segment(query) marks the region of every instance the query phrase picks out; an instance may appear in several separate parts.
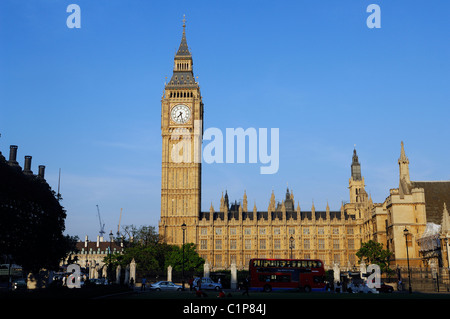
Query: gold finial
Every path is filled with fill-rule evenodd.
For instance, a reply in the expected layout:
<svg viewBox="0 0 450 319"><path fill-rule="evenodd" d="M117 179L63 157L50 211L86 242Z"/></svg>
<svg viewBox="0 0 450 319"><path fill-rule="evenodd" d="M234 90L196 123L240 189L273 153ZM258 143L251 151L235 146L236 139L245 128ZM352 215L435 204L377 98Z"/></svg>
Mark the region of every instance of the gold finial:
<svg viewBox="0 0 450 319"><path fill-rule="evenodd" d="M183 28L185 28L186 24L186 22L185 13L183 16L183 21L182 19L183 23Z"/></svg>

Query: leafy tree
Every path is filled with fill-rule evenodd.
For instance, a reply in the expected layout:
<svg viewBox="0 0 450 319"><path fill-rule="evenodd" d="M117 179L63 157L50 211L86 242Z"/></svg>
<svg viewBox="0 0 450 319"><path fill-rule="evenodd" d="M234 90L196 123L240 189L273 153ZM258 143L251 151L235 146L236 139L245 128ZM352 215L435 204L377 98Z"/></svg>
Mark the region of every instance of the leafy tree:
<svg viewBox="0 0 450 319"><path fill-rule="evenodd" d="M24 175L20 168L8 165L4 157L0 155L0 255L10 256L14 262L21 265L25 271L37 272L40 268L57 269L60 261L74 246L76 239L69 236L64 236L66 212L61 205L57 197L45 180L33 175Z"/></svg>
<svg viewBox="0 0 450 319"><path fill-rule="evenodd" d="M184 270L189 271L202 271L205 260L199 256L196 250L196 246L192 243L188 243L184 245ZM174 271L183 271L183 246L171 246L171 250L166 258L165 263L165 267L172 266Z"/></svg>
<svg viewBox="0 0 450 319"><path fill-rule="evenodd" d="M381 272L390 272L389 263L390 258L393 253L386 249L383 249L383 245L372 240L369 241L362 244L361 248L357 251L356 255L359 259L359 262L363 261L367 264L377 264L380 268Z"/></svg>
<svg viewBox="0 0 450 319"><path fill-rule="evenodd" d="M112 255L112 263L116 265L120 264L122 267L126 267L134 259L138 266L138 271L145 273L154 273L164 271L164 263L165 257L170 250L170 246L161 242L154 226L142 226L139 228L132 225L128 226L124 226L124 251L122 255ZM109 259L104 261L109 264Z"/></svg>
<svg viewBox="0 0 450 319"><path fill-rule="evenodd" d="M168 265L172 266L174 271L178 272L182 272L183 256L183 251L182 247L167 244L162 241L154 226L142 226L139 228L131 225L123 227L124 252L120 255L116 254L112 256L111 260L114 265L120 265L125 268L134 259L138 267L137 268L140 273L148 274L166 272ZM199 257L194 244L184 244L184 262L185 270L201 271L204 263L203 259ZM109 256L104 262L109 264Z"/></svg>

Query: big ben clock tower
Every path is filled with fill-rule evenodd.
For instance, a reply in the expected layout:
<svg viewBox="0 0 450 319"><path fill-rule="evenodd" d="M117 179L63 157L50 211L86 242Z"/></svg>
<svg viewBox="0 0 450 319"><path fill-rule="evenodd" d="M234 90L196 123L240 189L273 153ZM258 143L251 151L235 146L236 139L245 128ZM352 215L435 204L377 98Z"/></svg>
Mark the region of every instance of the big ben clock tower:
<svg viewBox="0 0 450 319"><path fill-rule="evenodd" d="M201 149L203 118L203 105L199 86L194 77L192 56L187 45L185 29L185 19L183 19L183 31L180 46L174 57L173 75L168 83L166 83L161 103L162 160L161 201L161 219L159 225L159 232L166 243L179 245L183 244L183 232L185 236L185 242L196 242L195 231L201 208L201 154Z"/></svg>

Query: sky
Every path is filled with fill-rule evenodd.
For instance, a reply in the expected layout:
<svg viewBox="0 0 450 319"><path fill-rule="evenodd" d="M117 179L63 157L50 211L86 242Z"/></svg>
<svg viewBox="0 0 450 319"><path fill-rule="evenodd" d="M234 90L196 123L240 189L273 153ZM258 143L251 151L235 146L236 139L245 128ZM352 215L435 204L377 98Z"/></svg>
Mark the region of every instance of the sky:
<svg viewBox="0 0 450 319"><path fill-rule="evenodd" d="M0 151L8 158L10 145L18 145L18 163L23 167L24 155L32 155L32 172L38 173L38 165L46 165L46 180L55 191L60 188L63 206L67 211L65 234L95 240L103 222L107 233L117 231L119 225L158 226L160 215L161 160L161 99L166 79L172 75L174 56L181 39L183 14L186 18L186 35L204 103L204 128L268 128L279 128L279 170L274 174L260 174L261 163L202 163L202 210L208 211L211 204L218 210L222 192L227 192L231 201L242 200L245 190L250 207L266 210L273 190L277 201L282 201L288 186L302 210L310 210L313 202L317 210L340 209L341 203L349 200L348 187L353 149L357 150L367 190L375 203L382 203L389 194L389 189L398 187L398 160L402 140L409 160L411 181L450 180L449 158L450 116L450 25L448 21L450 2L443 0L432 1L324 1L234 1L62 0L1 0L0 6ZM373 3L380 7L381 28L369 28L367 7ZM69 28L66 22L72 11L66 12L71 3L80 7L81 28ZM102 221L98 217L97 204Z"/></svg>

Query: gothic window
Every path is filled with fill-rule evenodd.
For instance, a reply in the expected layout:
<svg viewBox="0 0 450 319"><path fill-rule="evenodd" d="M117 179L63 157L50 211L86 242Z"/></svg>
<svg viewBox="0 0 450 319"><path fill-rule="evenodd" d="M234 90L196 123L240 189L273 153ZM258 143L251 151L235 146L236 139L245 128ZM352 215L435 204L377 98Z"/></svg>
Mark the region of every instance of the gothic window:
<svg viewBox="0 0 450 319"><path fill-rule="evenodd" d="M280 239L275 239L274 242L274 249L278 249L277 250L281 249L281 246Z"/></svg>
<svg viewBox="0 0 450 319"><path fill-rule="evenodd" d="M353 239L349 239L348 242L348 249L354 249L354 240Z"/></svg>
<svg viewBox="0 0 450 319"><path fill-rule="evenodd" d="M333 249L339 249L339 240L338 239L334 239L333 242Z"/></svg>
<svg viewBox="0 0 450 319"><path fill-rule="evenodd" d="M325 243L324 239L318 239L318 248L321 249L325 249Z"/></svg>
<svg viewBox="0 0 450 319"><path fill-rule="evenodd" d="M260 239L260 247L258 248L262 249L266 249L266 240L264 239Z"/></svg>
<svg viewBox="0 0 450 319"><path fill-rule="evenodd" d="M304 239L304 246L303 244L304 248L305 249L310 249L310 240L308 239Z"/></svg>

